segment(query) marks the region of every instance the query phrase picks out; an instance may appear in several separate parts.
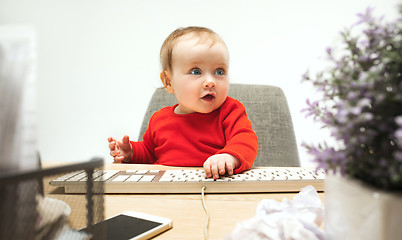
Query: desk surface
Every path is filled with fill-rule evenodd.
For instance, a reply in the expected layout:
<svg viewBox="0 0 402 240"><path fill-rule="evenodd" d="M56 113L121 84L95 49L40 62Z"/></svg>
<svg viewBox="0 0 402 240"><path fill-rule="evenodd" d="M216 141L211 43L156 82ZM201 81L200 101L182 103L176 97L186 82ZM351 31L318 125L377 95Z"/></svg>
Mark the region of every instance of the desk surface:
<svg viewBox="0 0 402 240"><path fill-rule="evenodd" d="M105 194L104 197L105 204L104 215L106 219L125 211L136 211L155 215L171 219L173 222L173 228L155 238L156 239L204 239L204 228L206 217L203 207L201 194ZM230 193L220 194L205 194L206 204L210 215L209 232L209 239L223 239L234 230L237 224L241 221L246 220L255 216L255 211L258 204L262 199L273 199L280 201L285 198L292 199L297 193L246 193L234 194ZM68 194L68 198L65 193L50 186L45 181L45 194L49 197L61 199L69 203L69 201L84 201L84 195L76 194ZM170 167L155 165L123 164L107 164L104 169L115 169L119 170L136 169L175 169L175 167ZM72 211L70 215L70 221L73 226L78 224L79 220L84 218L84 213L78 209L74 209L75 204L70 204ZM43 167L56 165L54 163L45 163ZM324 193L319 193L321 200L324 201Z"/></svg>

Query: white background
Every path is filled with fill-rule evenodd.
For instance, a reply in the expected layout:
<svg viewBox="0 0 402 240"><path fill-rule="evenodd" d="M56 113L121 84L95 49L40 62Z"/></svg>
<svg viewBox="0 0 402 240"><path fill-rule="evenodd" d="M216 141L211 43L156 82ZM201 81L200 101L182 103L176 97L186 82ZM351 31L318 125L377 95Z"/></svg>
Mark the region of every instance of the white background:
<svg viewBox="0 0 402 240"><path fill-rule="evenodd" d="M107 136L120 138L127 133L133 141L137 139L143 116L153 91L161 86L159 78L159 54L160 46L169 33L178 27L193 25L209 27L218 33L228 45L230 56L230 75L232 83L269 84L281 87L287 96L294 124L302 165L307 166L313 165L311 158L299 144L303 142L321 142L329 136L310 118L306 119L301 111L305 106L305 99L315 94L308 84L300 84L301 76L308 69L314 71L323 69L326 46L332 46L339 37L339 32L357 21L356 13L365 11L367 6L374 7L375 16L385 15L385 20L393 20L398 16L397 5L402 1L392 0L252 0L202 0L62 0L0 0L0 25L27 25L33 27L36 33L37 53L37 90L38 142L43 161L83 161L95 156L100 156L111 162L107 145Z"/></svg>

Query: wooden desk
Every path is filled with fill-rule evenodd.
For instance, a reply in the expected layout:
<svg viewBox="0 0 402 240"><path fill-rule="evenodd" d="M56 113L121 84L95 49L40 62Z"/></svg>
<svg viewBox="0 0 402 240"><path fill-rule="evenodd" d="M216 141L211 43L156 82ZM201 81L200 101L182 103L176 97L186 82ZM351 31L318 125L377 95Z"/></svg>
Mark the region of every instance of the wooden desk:
<svg viewBox="0 0 402 240"><path fill-rule="evenodd" d="M156 237L155 239L204 239L204 228L206 217L202 204L201 194L104 194L104 213L105 219L125 211L135 211L142 212L168 218L173 221L173 228ZM259 202L263 199L273 199L280 201L285 198L292 199L297 193L253 193L229 194L205 194L207 207L210 215L209 232L209 239L223 239L234 230L238 222L254 217L256 208ZM84 218L83 206L78 207L72 202L84 202L85 195L75 194L65 194L59 189L49 186L45 181L45 192L48 197L57 198L65 201L71 205L72 211L70 215L70 221L73 227L80 227ZM175 167L170 167L155 165L119 164L107 164L104 169L116 169L120 170L137 169L175 169ZM324 193L318 193L323 202L324 197Z"/></svg>

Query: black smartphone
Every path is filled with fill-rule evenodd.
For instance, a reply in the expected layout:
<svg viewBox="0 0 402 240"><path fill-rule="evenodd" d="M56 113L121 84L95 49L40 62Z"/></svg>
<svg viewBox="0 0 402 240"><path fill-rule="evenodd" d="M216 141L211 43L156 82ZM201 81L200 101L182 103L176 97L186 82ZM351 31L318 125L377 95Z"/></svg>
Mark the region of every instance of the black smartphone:
<svg viewBox="0 0 402 240"><path fill-rule="evenodd" d="M172 221L169 219L161 217L138 212L131 211L127 211L98 223L93 226L95 232L99 228L103 228L106 232L106 239L111 240L124 240L131 239L133 240L148 239L161 233L171 228L172 228Z"/></svg>

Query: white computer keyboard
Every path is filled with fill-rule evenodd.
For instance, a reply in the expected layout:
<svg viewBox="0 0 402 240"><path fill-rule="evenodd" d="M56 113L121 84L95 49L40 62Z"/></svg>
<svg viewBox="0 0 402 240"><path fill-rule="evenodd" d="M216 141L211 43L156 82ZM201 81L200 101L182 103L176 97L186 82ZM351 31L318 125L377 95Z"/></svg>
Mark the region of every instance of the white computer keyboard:
<svg viewBox="0 0 402 240"><path fill-rule="evenodd" d="M258 192L299 192L301 188L310 185L314 186L317 191L324 191L324 184L325 174L323 170L319 170L296 167L290 168L254 168L232 176L224 175L220 179L214 180L210 178L205 178L205 172L200 169L162 170L96 170L93 176L95 185L103 182L103 193L200 193L203 186L207 187L204 192L215 193ZM70 173L49 182L53 186L64 187L66 193L85 193L87 177L85 171Z"/></svg>

